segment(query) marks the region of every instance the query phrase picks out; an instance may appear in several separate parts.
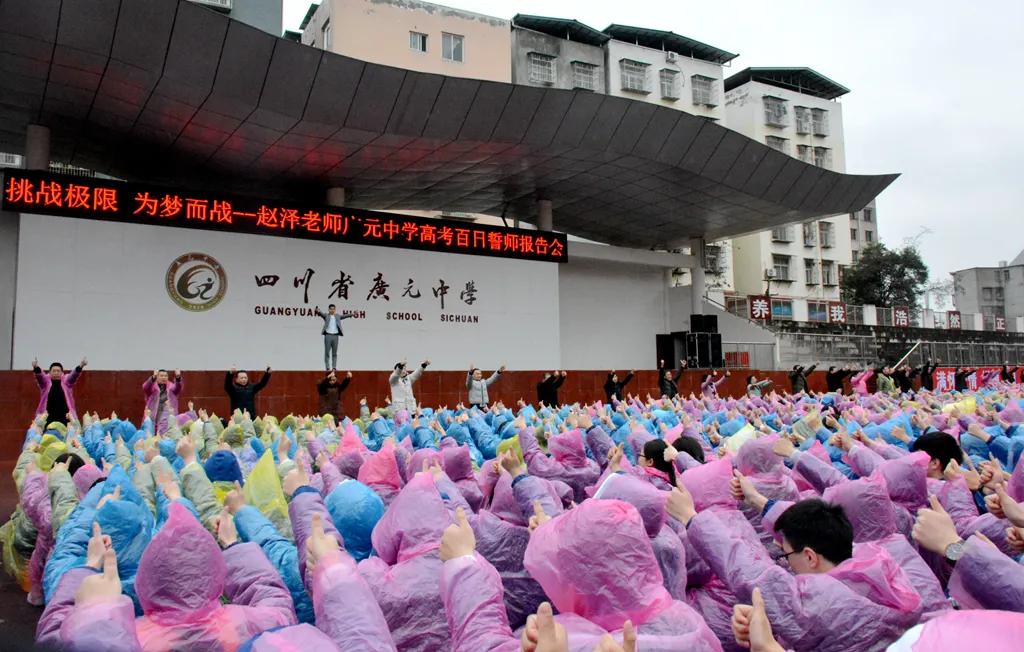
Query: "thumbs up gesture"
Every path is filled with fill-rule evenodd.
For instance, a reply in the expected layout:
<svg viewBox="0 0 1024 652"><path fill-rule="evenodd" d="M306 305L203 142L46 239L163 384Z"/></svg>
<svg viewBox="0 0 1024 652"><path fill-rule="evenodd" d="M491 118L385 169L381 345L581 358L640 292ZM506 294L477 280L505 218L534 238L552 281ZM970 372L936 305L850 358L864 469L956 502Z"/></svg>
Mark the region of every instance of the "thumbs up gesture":
<svg viewBox="0 0 1024 652"><path fill-rule="evenodd" d="M936 495L929 496L930 507L919 509L917 518L912 530L912 536L922 547L941 555L945 554L946 548L951 544L961 542L952 519L941 504Z"/></svg>
<svg viewBox="0 0 1024 652"><path fill-rule="evenodd" d="M455 523L446 528L442 537L440 551L440 560L445 561L474 553L476 544L475 535L469 523L463 508L459 507L456 512Z"/></svg>

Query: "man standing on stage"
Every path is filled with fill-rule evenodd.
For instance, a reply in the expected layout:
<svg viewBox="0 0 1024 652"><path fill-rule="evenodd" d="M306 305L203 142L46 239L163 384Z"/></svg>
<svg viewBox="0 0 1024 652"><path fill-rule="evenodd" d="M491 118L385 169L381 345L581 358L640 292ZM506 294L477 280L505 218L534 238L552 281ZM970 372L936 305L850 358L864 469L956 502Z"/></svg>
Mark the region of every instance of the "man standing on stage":
<svg viewBox="0 0 1024 652"><path fill-rule="evenodd" d="M353 317L350 313L342 314L336 313L336 304L329 304L327 314L322 313L319 308L315 308L315 314L323 319L324 323L322 330L322 335L324 339L324 353L325 371L329 372L337 369L337 357L339 338L343 336L341 321Z"/></svg>
<svg viewBox="0 0 1024 652"><path fill-rule="evenodd" d="M56 422L67 425L69 412L73 418L77 418L74 399L74 386L87 364L87 359L83 358L79 365L72 372L65 374L64 368L60 362L53 362L49 368L48 373L44 374L38 364L38 360L33 360L32 366L34 375L40 391L40 399L36 412L37 416L45 411L48 415L48 423Z"/></svg>
<svg viewBox="0 0 1024 652"><path fill-rule="evenodd" d="M271 377L271 367L267 366L260 380L255 384L251 384L247 372L232 368L225 376L224 389L229 398L231 414L237 410L243 413L247 411L254 420L257 416L256 405L256 395L265 388Z"/></svg>

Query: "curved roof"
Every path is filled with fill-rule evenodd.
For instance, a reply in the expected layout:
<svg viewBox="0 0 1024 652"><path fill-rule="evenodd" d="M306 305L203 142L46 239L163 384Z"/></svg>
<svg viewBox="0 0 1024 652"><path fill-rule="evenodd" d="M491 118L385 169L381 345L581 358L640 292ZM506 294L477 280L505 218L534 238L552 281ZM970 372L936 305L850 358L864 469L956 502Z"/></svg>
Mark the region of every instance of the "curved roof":
<svg viewBox="0 0 1024 652"><path fill-rule="evenodd" d="M326 186L344 186L351 207L384 210L420 209L486 213L535 222L538 197L552 200L555 229L597 241L635 247L672 246L693 237L716 238L750 232L793 221L859 210L897 177L844 175L808 165L707 120L655 104L587 92L522 86L421 73L362 62L275 37L185 0L0 0L0 151L22 151L28 123L50 127L52 158L134 180L288 199L321 199Z"/></svg>
<svg viewBox="0 0 1024 652"><path fill-rule="evenodd" d="M613 37L574 19L568 19L521 14L517 14L512 20L513 26L523 28L574 41L591 45L601 46Z"/></svg>
<svg viewBox="0 0 1024 652"><path fill-rule="evenodd" d="M683 56L721 64L725 64L739 56L735 54L670 31L661 30L616 24L612 24L605 28L604 33L617 40L634 43L646 47L674 52Z"/></svg>

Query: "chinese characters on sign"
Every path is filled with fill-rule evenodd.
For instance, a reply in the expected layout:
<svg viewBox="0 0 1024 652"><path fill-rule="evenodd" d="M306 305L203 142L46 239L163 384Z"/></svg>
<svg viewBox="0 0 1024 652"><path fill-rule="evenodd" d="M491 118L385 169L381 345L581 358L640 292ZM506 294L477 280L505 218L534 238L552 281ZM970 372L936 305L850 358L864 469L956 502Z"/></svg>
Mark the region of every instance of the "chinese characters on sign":
<svg viewBox="0 0 1024 652"><path fill-rule="evenodd" d="M367 276L364 287L368 288L366 301L380 300L391 301L389 293L391 284L382 272L377 272L371 277ZM337 299L344 301L349 301L349 289L357 284L356 278L339 269L337 278L331 281L331 288L325 299L329 301ZM293 277L293 288L303 288L302 296L303 304L309 304L311 291L316 271L311 268L307 268L298 275ZM476 280L469 280L464 285L464 289L459 292L459 299L467 306L473 306L479 299L479 291ZM438 299L442 310L446 309L445 298L451 288L443 279L439 279L436 286L431 288L434 297ZM417 300L424 296L416 287L416 281L412 278L408 278L400 299ZM280 278L278 274L258 274L254 276L256 288L275 287ZM318 304L314 293L313 303Z"/></svg>
<svg viewBox="0 0 1024 652"><path fill-rule="evenodd" d="M907 328L910 326L910 311L908 307L893 307L893 326Z"/></svg>
<svg viewBox="0 0 1024 652"><path fill-rule="evenodd" d="M994 331L1006 331L1006 322L1004 317L1000 317L996 316L994 320Z"/></svg>
<svg viewBox="0 0 1024 652"><path fill-rule="evenodd" d="M846 304L839 302L829 302L828 306L829 314L829 319L830 323L843 324L847 323L847 313Z"/></svg>
<svg viewBox="0 0 1024 652"><path fill-rule="evenodd" d="M961 313L958 311L950 311L947 313L948 319L948 329L953 330L961 330L962 326L961 317Z"/></svg>
<svg viewBox="0 0 1024 652"><path fill-rule="evenodd" d="M771 321L771 305L770 298L765 296L748 296L748 304L750 319L754 320Z"/></svg>
<svg viewBox="0 0 1024 652"><path fill-rule="evenodd" d="M307 207L280 202L159 188L106 180L87 179L34 171L17 171L5 177L2 198L2 209L14 212L51 214L78 218L319 240L550 262L567 262L567 240L564 234L374 212L356 209Z"/></svg>

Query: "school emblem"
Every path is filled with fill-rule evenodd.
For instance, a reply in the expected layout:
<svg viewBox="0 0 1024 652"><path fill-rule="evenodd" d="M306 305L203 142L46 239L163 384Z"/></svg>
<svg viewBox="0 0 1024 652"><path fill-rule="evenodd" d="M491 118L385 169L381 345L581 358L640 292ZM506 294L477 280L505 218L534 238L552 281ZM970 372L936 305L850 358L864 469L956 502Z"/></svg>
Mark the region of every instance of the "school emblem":
<svg viewBox="0 0 1024 652"><path fill-rule="evenodd" d="M202 312L214 308L224 297L227 287L227 276L221 264L211 256L201 253L191 252L178 257L169 265L165 279L165 286L170 299L180 307L191 312Z"/></svg>

